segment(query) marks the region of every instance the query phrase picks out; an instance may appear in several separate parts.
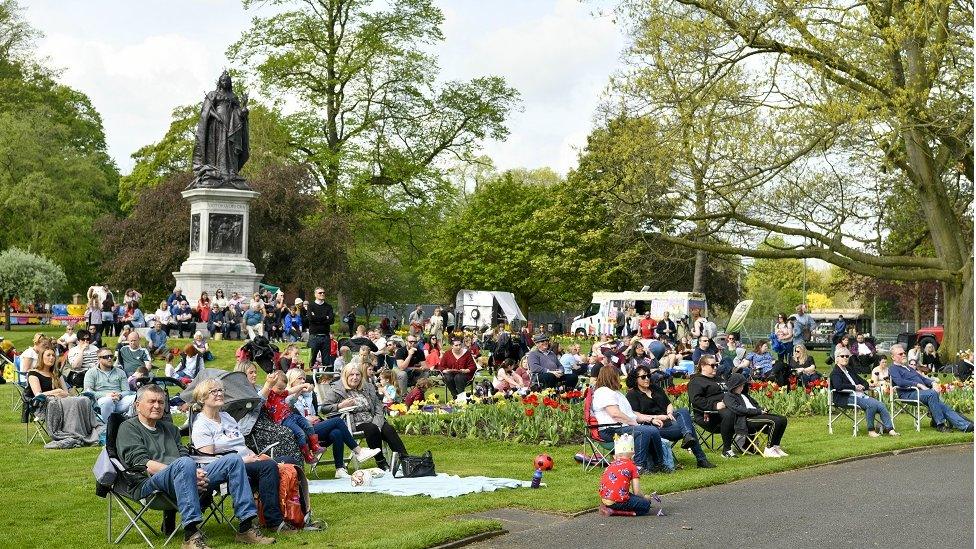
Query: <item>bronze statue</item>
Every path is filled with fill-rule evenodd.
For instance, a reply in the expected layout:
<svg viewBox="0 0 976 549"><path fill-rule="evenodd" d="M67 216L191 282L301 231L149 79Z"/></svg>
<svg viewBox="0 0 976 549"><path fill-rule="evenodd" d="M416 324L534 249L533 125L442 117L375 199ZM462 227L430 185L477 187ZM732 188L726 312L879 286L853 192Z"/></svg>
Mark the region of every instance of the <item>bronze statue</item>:
<svg viewBox="0 0 976 549"><path fill-rule="evenodd" d="M249 185L239 172L249 158L248 96L245 92L240 99L233 93L231 77L225 69L217 81L217 89L208 93L203 103L195 137L195 143L192 160L195 179L186 189L203 188L232 188L250 191Z"/></svg>

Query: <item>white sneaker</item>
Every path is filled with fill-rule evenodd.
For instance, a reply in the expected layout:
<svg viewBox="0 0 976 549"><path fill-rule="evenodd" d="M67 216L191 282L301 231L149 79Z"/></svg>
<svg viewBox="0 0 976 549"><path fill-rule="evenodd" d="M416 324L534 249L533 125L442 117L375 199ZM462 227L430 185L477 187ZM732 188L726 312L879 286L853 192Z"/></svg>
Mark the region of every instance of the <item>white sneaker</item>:
<svg viewBox="0 0 976 549"><path fill-rule="evenodd" d="M373 449L369 448L357 447L353 452L356 459L360 464L366 461L380 453L381 453L381 449Z"/></svg>
<svg viewBox="0 0 976 549"><path fill-rule="evenodd" d="M335 478L337 479L341 479L350 478L350 474L348 472L345 468L338 468L335 473Z"/></svg>
<svg viewBox="0 0 976 549"><path fill-rule="evenodd" d="M778 446L774 447L775 451L779 454L779 457L786 457L789 455Z"/></svg>
<svg viewBox="0 0 976 549"><path fill-rule="evenodd" d="M763 452L762 456L769 458L778 458L782 456L778 453L777 453L775 449L771 447L767 447Z"/></svg>

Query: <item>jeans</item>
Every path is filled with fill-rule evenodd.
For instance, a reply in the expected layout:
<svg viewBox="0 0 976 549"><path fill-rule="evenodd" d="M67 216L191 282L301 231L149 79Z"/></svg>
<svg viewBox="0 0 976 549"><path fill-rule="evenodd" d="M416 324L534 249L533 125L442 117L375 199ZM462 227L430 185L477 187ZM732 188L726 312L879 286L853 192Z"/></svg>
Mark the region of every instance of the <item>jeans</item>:
<svg viewBox="0 0 976 549"><path fill-rule="evenodd" d="M311 426L305 418L299 414L293 412L280 423L292 431L297 442L300 448L308 444L308 436L314 434Z"/></svg>
<svg viewBox="0 0 976 549"><path fill-rule="evenodd" d="M114 412L121 412L127 415L135 399L136 395L133 394L120 397L119 400L113 400L111 396L104 396L96 400L96 405L100 411L100 417L103 421L107 422L108 417Z"/></svg>
<svg viewBox="0 0 976 549"><path fill-rule="evenodd" d="M338 469L344 467L343 455L344 457L343 445L348 446L350 450L354 449L358 446L348 429L344 420L338 417L334 417L317 423L313 426L313 431L319 437L320 445L332 444L332 448L335 467Z"/></svg>
<svg viewBox="0 0 976 549"><path fill-rule="evenodd" d="M621 511L631 511L635 512L636 516L645 516L649 514L651 508L651 504L649 500L641 496L630 493L629 498L626 502L616 502L609 506L608 507L614 510Z"/></svg>
<svg viewBox="0 0 976 549"><path fill-rule="evenodd" d="M956 428L960 430L964 430L972 424L943 402L938 392L930 389L921 391L918 396L921 402L927 406L936 425L944 424L947 420ZM915 391L899 391L899 396L903 399L915 399Z"/></svg>
<svg viewBox="0 0 976 549"><path fill-rule="evenodd" d="M278 471L278 464L272 460L264 460L245 463L245 469L247 477L252 484L257 486L259 497L263 505L266 525L270 528L277 528L282 521L282 516L279 501L279 489L280 479Z"/></svg>
<svg viewBox="0 0 976 549"><path fill-rule="evenodd" d="M201 522L202 518L196 477L197 465L190 457L180 457L159 472L151 476L144 483L141 489L141 496L145 497L155 490L161 491L176 500L179 513L183 525ZM201 467L206 473L210 488L215 488L226 481L233 502L235 514L242 521L255 517L257 512L244 464L240 455L235 453L222 456L216 460Z"/></svg>
<svg viewBox="0 0 976 549"><path fill-rule="evenodd" d="M892 430L893 426L890 414L883 403L873 398L862 395L850 395L848 405L857 407L865 410L866 424L869 431L875 431L875 414L880 415L882 425L885 429Z"/></svg>
<svg viewBox="0 0 976 549"><path fill-rule="evenodd" d="M602 429L600 433L603 440L612 441L615 434L632 434L634 438L635 453L634 462L640 467L647 469L652 465L665 465L662 449L662 438L660 432L656 426L639 424L634 426L627 425Z"/></svg>
<svg viewBox="0 0 976 549"><path fill-rule="evenodd" d="M671 422L663 427L659 429L662 438L670 440L678 440L689 434L694 438L694 442L690 448L692 451L697 461L708 460L701 447L694 429L690 414L686 408L680 408L674 410L675 421Z"/></svg>
<svg viewBox="0 0 976 549"><path fill-rule="evenodd" d="M322 366L331 366L334 361L330 354L331 340L329 334L309 334L308 346L311 350L310 357L310 366L314 368L317 356L321 356L321 362Z"/></svg>
<svg viewBox="0 0 976 549"><path fill-rule="evenodd" d="M777 354L778 360L783 362L788 363L789 359L792 355L794 344L792 341L788 342L782 343L783 347L783 351Z"/></svg>
<svg viewBox="0 0 976 549"><path fill-rule="evenodd" d="M570 390L576 386L578 382L578 376L574 374L564 374L561 376L557 376L550 372L543 372L538 375L539 383L545 388L555 388L563 385L568 390Z"/></svg>

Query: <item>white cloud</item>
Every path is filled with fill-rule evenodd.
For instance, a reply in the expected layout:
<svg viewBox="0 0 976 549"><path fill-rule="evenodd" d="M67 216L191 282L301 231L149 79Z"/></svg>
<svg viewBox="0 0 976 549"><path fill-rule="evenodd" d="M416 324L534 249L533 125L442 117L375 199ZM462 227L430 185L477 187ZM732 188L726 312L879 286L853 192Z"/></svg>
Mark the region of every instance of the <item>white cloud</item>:
<svg viewBox="0 0 976 549"><path fill-rule="evenodd" d="M208 3L180 0L137 6L102 0L74 3L39 0L27 12L34 25L47 34L40 44L40 54L49 56L53 65L64 68L63 82L87 94L103 117L109 151L124 173L132 168L131 153L161 138L168 127L174 107L199 102L226 63L225 47L244 32L253 13L245 13L237 0L212 0ZM617 29L608 19L593 18L579 0L491 0L443 0L445 42L436 51L446 79L465 79L488 74L502 76L522 93L523 111L513 113L509 121L510 137L504 142L486 142L484 149L500 168L549 166L563 173L576 164L576 148L585 143L600 93L617 64L622 42ZM204 20L222 22L205 29L194 22Z"/></svg>

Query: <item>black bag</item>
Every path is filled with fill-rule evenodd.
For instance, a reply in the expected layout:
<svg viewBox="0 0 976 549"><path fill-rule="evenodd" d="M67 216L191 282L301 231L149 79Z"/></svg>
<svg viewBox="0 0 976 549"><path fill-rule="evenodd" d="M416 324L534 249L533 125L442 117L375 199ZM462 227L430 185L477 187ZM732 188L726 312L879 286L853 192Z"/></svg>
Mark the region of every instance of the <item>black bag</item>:
<svg viewBox="0 0 976 549"><path fill-rule="evenodd" d="M399 478L412 478L430 476L436 476L435 467L431 453L428 449L422 456L400 456L397 469L401 472ZM394 476L397 476L396 471L394 471Z"/></svg>

